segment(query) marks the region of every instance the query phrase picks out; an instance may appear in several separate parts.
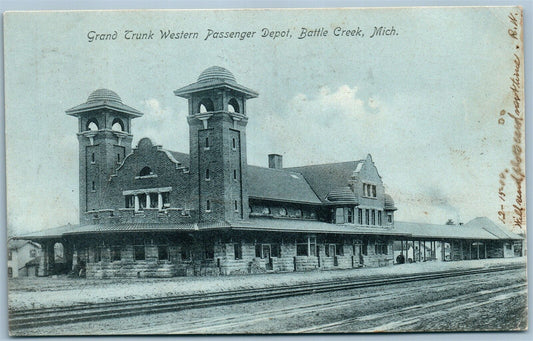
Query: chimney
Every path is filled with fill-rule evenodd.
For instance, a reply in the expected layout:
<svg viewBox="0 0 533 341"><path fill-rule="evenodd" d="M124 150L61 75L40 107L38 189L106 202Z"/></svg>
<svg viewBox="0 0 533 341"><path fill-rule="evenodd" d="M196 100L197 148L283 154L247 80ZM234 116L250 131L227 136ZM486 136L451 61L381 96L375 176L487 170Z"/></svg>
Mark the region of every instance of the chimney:
<svg viewBox="0 0 533 341"><path fill-rule="evenodd" d="M277 169L281 169L283 168L282 163L282 155L276 154L269 154L268 157L269 164L269 168Z"/></svg>

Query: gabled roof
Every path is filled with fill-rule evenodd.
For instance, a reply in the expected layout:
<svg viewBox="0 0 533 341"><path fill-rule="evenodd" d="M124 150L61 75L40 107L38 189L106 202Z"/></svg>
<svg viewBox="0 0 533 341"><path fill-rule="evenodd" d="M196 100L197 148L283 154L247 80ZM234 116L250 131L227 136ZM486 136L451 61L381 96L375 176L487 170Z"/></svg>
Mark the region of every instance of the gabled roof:
<svg viewBox="0 0 533 341"><path fill-rule="evenodd" d="M478 217L474 219L463 225L464 227L476 229L482 229L496 236L501 239L523 239L522 237L500 227L487 217Z"/></svg>
<svg viewBox="0 0 533 341"><path fill-rule="evenodd" d="M37 248L40 248L40 245L30 240L18 239L11 239L9 240L8 241L8 249L12 250L16 250L21 248L22 247L27 244L31 244L33 246Z"/></svg>
<svg viewBox="0 0 533 341"><path fill-rule="evenodd" d="M174 159L175 160L183 166L185 167L189 167L190 166L189 163L190 161L189 154L184 153L175 151L165 150L169 152Z"/></svg>
<svg viewBox="0 0 533 341"><path fill-rule="evenodd" d="M284 168L284 170L301 173L305 178L315 193L323 203L328 202L327 197L330 192L337 190L337 191L347 186L349 181L354 173L360 169L365 160L359 160L357 161L353 161L315 165L296 167Z"/></svg>
<svg viewBox="0 0 533 341"><path fill-rule="evenodd" d="M248 182L248 195L253 198L268 199L277 201L305 203L320 204L321 202L315 194L304 177L299 173L282 169L276 169L253 166L248 166L247 170Z"/></svg>

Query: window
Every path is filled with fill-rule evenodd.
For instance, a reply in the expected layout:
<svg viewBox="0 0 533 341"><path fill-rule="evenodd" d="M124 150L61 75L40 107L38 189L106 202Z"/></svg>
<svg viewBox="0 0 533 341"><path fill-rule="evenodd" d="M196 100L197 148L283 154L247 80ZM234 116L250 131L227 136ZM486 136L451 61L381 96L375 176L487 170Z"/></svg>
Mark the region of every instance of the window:
<svg viewBox="0 0 533 341"><path fill-rule="evenodd" d="M134 196L132 195L126 195L125 198L125 207L128 208L134 208Z"/></svg>
<svg viewBox="0 0 533 341"><path fill-rule="evenodd" d="M343 208L336 208L335 213L335 223L339 224L344 223L344 213Z"/></svg>
<svg viewBox="0 0 533 341"><path fill-rule="evenodd" d="M95 153L92 153L91 156L91 163L94 164L95 162Z"/></svg>
<svg viewBox="0 0 533 341"><path fill-rule="evenodd" d="M366 256L367 254L368 256L368 241L366 240L364 240L362 244L362 249L361 253Z"/></svg>
<svg viewBox="0 0 533 341"><path fill-rule="evenodd" d="M279 244L271 244L271 257L279 258L281 255L281 248Z"/></svg>
<svg viewBox="0 0 533 341"><path fill-rule="evenodd" d="M511 250L512 248L512 244L510 243L505 243L505 247L507 250Z"/></svg>
<svg viewBox="0 0 533 341"><path fill-rule="evenodd" d="M206 203L206 212L210 212L211 211L211 207L210 200L207 200Z"/></svg>
<svg viewBox="0 0 533 341"><path fill-rule="evenodd" d="M255 247L255 257L258 258L262 258L262 244L256 244Z"/></svg>
<svg viewBox="0 0 533 341"><path fill-rule="evenodd" d="M92 191L95 191L95 181L92 181L92 186L91 187Z"/></svg>
<svg viewBox="0 0 533 341"><path fill-rule="evenodd" d="M237 211L238 211L238 202L236 199L234 202L234 210Z"/></svg>
<svg viewBox="0 0 533 341"><path fill-rule="evenodd" d="M300 209L296 209L295 213L295 217L300 218L301 218L303 214L302 215L302 210Z"/></svg>
<svg viewBox="0 0 533 341"><path fill-rule="evenodd" d="M205 174L205 180L210 180L210 174L209 169L206 169Z"/></svg>
<svg viewBox="0 0 533 341"><path fill-rule="evenodd" d="M12 260L12 251L8 251L8 260Z"/></svg>
<svg viewBox="0 0 533 341"><path fill-rule="evenodd" d="M336 251L335 255L339 256L343 256L344 254L344 249L342 244L337 244L335 245L336 247Z"/></svg>
<svg viewBox="0 0 533 341"><path fill-rule="evenodd" d="M119 246L112 246L110 252L111 250L111 261L120 261L121 259L121 247Z"/></svg>
<svg viewBox="0 0 533 341"><path fill-rule="evenodd" d="M297 256L316 256L316 237L309 237L305 238L301 238L297 239L296 243L297 251Z"/></svg>
<svg viewBox="0 0 533 341"><path fill-rule="evenodd" d="M232 149L235 150L236 150L236 140L234 137L232 140Z"/></svg>
<svg viewBox="0 0 533 341"><path fill-rule="evenodd" d="M124 125L121 119L117 118L115 118L112 123L112 130L117 131L124 131Z"/></svg>
<svg viewBox="0 0 533 341"><path fill-rule="evenodd" d="M158 206L158 193L149 193L150 203L150 208L157 208Z"/></svg>
<svg viewBox="0 0 533 341"><path fill-rule="evenodd" d="M388 213L387 215L387 219L388 223L392 223L393 220L392 213Z"/></svg>
<svg viewBox="0 0 533 341"><path fill-rule="evenodd" d="M279 213L280 216L286 216L287 214L287 210L284 208L280 208Z"/></svg>
<svg viewBox="0 0 533 341"><path fill-rule="evenodd" d="M86 130L89 131L95 131L99 130L98 122L94 117L87 122Z"/></svg>
<svg viewBox="0 0 533 341"><path fill-rule="evenodd" d="M348 207L349 208L345 208L345 219L347 223L353 223L353 209Z"/></svg>
<svg viewBox="0 0 533 341"><path fill-rule="evenodd" d="M236 180L237 180L237 170L234 169L233 172L233 179Z"/></svg>
<svg viewBox="0 0 533 341"><path fill-rule="evenodd" d="M375 210L371 210L371 224L374 225L376 224L376 212Z"/></svg>
<svg viewBox="0 0 533 341"><path fill-rule="evenodd" d="M37 253L36 250L32 249L29 253L31 258L32 258L36 257Z"/></svg>
<svg viewBox="0 0 533 341"><path fill-rule="evenodd" d="M209 149L210 145L209 144L209 137L206 137L205 140L205 144L204 148L207 149Z"/></svg>
<svg viewBox="0 0 533 341"><path fill-rule="evenodd" d="M241 243L235 243L233 244L234 248L234 258L235 260L239 260L242 259L242 247Z"/></svg>
<svg viewBox="0 0 533 341"><path fill-rule="evenodd" d="M94 260L95 264L97 262L100 262L102 259L102 249L101 247L96 247L95 249Z"/></svg>
<svg viewBox="0 0 533 341"><path fill-rule="evenodd" d="M169 196L170 198L170 193L168 192L163 192L161 193L162 201L162 207L165 208L170 207Z"/></svg>
<svg viewBox="0 0 533 341"><path fill-rule="evenodd" d="M382 226L382 211L378 211L378 225L381 226Z"/></svg>
<svg viewBox="0 0 533 341"><path fill-rule="evenodd" d="M120 163L121 161L121 154L117 154L117 163Z"/></svg>
<svg viewBox="0 0 533 341"><path fill-rule="evenodd" d="M388 253L388 246L385 242L379 241L375 243L375 253L381 255L387 255Z"/></svg>
<svg viewBox="0 0 533 341"><path fill-rule="evenodd" d="M145 260L145 246L143 245L134 245L134 260Z"/></svg>
<svg viewBox="0 0 533 341"><path fill-rule="evenodd" d="M369 211L370 211L369 209L365 209L365 225L369 225L369 221L370 221L369 217L370 213Z"/></svg>
<svg viewBox="0 0 533 341"><path fill-rule="evenodd" d="M199 104L198 108L198 112L200 113L210 112L214 111L214 106L212 101L208 98L204 98L204 100L203 98Z"/></svg>
<svg viewBox="0 0 533 341"><path fill-rule="evenodd" d="M158 248L158 259L161 260L170 260L169 254L169 250L167 245L159 245Z"/></svg>
<svg viewBox="0 0 533 341"><path fill-rule="evenodd" d="M326 257L330 257L334 255L335 255L335 244L326 244L325 251Z"/></svg>
<svg viewBox="0 0 533 341"><path fill-rule="evenodd" d="M182 246L180 254L181 254L181 259L184 261L191 260L192 258L192 254L191 249L185 246Z"/></svg>
<svg viewBox="0 0 533 341"><path fill-rule="evenodd" d="M13 276L13 271L11 267L8 267L8 278L12 278Z"/></svg>
<svg viewBox="0 0 533 341"><path fill-rule="evenodd" d="M264 207L262 210L262 214L264 215L268 215L271 214L271 211L269 207Z"/></svg>
<svg viewBox="0 0 533 341"><path fill-rule="evenodd" d="M139 207L140 211L141 210L147 207L146 206L147 195L144 193L138 195Z"/></svg>
<svg viewBox="0 0 533 341"><path fill-rule="evenodd" d="M228 103L228 111L234 113L238 113L240 112L239 107L239 105L236 99L234 98L232 98Z"/></svg>
<svg viewBox="0 0 533 341"><path fill-rule="evenodd" d="M212 244L206 244L204 250L204 256L206 260L209 260L214 259L214 245Z"/></svg>
<svg viewBox="0 0 533 341"><path fill-rule="evenodd" d="M363 223L363 213L362 209L358 209L358 222L361 226Z"/></svg>
<svg viewBox="0 0 533 341"><path fill-rule="evenodd" d="M378 186L365 183L363 183L363 196L367 197L376 198L377 196L377 187Z"/></svg>
<svg viewBox="0 0 533 341"><path fill-rule="evenodd" d="M153 172L150 167L146 167L142 168L142 169L139 174L141 177L146 176L153 175Z"/></svg>

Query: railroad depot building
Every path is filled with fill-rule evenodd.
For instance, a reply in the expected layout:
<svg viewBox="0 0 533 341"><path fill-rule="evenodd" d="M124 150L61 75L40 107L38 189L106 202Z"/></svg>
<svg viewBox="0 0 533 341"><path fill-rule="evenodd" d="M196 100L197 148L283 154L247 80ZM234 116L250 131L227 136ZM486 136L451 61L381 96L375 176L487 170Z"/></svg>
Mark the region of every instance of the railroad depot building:
<svg viewBox="0 0 533 341"><path fill-rule="evenodd" d="M248 165L246 152L247 100L257 97L258 93L239 84L228 70L215 66L203 71L196 82L174 91L175 95L188 100L189 154L167 150L144 137L133 149L131 129L132 120L144 114L124 104L116 93L102 88L92 92L86 102L67 110L67 114L78 119L79 161L79 195L80 225L67 225L25 237L42 244L40 275L48 275L54 267L54 245L61 242L68 268L91 277L167 277L183 275L222 275L324 269L388 266L397 260L393 250L393 241L401 241L401 254L408 253L408 243L424 241L424 259L462 259L513 256L513 242L522 239L499 228L488 219L442 229L407 223L396 224L394 214L396 209L393 199L385 193L382 179L370 155L358 161L287 168L283 168L281 155L268 155L268 168Z"/></svg>

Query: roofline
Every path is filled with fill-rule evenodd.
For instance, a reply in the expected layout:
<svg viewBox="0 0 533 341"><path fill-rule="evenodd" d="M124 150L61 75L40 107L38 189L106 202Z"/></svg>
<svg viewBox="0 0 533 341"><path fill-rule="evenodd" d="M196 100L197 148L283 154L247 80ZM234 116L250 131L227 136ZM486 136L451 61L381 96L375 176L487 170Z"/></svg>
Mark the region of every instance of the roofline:
<svg viewBox="0 0 533 341"><path fill-rule="evenodd" d="M223 81L217 84L211 84L207 83L202 86L202 82L198 82L192 83L188 85L173 91L174 95L184 98L191 98L190 94L222 87L224 87L244 93L248 99L258 97L259 93L255 91L243 86L236 83L232 84L225 81ZM194 86L198 86L195 89ZM190 87L192 89L186 89Z"/></svg>
<svg viewBox="0 0 533 341"><path fill-rule="evenodd" d="M312 202L293 200L279 199L271 198L261 197L250 195L248 196L249 200L250 198L258 200L271 201L286 203L291 203L313 205L323 205L323 203L319 201L320 202Z"/></svg>
<svg viewBox="0 0 533 341"><path fill-rule="evenodd" d="M76 117L78 113L79 114L96 110L104 108L106 109L110 109L124 113L126 113L136 117L141 117L145 114L133 108L129 109L121 107L114 106L107 103L96 105L81 109L76 109L77 107L87 103L84 103L77 106L71 108L65 111L68 115ZM121 104L127 107L127 105Z"/></svg>
<svg viewBox="0 0 533 341"><path fill-rule="evenodd" d="M382 231L369 230L367 234L365 231L332 231L316 230L308 229L304 230L287 228L278 228L258 227L242 226L240 227L231 227L232 230L243 230L258 231L256 230L265 231L277 232L288 233L306 233L329 234L339 234L362 235L373 235L396 236L401 236L410 237L411 235L407 233L394 232L384 233L378 233Z"/></svg>

